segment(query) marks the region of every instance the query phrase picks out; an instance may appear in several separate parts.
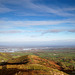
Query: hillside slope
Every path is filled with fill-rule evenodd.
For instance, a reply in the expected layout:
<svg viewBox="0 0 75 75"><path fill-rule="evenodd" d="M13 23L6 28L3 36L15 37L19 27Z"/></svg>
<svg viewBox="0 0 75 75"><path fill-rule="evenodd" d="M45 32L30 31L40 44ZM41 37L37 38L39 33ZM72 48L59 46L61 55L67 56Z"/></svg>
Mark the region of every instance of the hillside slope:
<svg viewBox="0 0 75 75"><path fill-rule="evenodd" d="M0 62L6 61L11 58L13 57L8 53L1 53L0 51Z"/></svg>
<svg viewBox="0 0 75 75"><path fill-rule="evenodd" d="M0 75L69 75L63 72L58 70L58 69L62 68L55 63L55 62L40 58L40 57L33 55L27 55L25 56L24 56L17 58L9 60L6 65L0 66L1 71L0 69Z"/></svg>

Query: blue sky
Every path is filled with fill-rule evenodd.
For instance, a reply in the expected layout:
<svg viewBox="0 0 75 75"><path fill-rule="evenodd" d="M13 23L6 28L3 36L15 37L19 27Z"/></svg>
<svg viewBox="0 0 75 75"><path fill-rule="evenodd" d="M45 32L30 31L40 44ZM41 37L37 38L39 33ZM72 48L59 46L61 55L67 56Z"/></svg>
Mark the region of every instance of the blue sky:
<svg viewBox="0 0 75 75"><path fill-rule="evenodd" d="M33 45L37 44L36 45L41 43L41 45L49 45L50 44L55 45L61 45L59 44L66 45L75 45L75 0L0 0L0 45L11 43L25 43L23 44L29 43L33 43Z"/></svg>

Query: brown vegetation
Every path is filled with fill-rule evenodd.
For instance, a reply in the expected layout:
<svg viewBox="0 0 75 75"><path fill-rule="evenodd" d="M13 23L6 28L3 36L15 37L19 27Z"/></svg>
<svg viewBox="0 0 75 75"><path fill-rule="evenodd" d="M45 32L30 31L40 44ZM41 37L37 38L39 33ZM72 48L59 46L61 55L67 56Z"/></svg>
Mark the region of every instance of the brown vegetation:
<svg viewBox="0 0 75 75"><path fill-rule="evenodd" d="M37 56L33 55L28 55L24 56L17 58L9 60L6 65L4 65L0 66L0 75L67 75L67 74L61 71L60 71L56 69L60 69L60 65L59 67L55 62L47 60L48 59L43 59Z"/></svg>

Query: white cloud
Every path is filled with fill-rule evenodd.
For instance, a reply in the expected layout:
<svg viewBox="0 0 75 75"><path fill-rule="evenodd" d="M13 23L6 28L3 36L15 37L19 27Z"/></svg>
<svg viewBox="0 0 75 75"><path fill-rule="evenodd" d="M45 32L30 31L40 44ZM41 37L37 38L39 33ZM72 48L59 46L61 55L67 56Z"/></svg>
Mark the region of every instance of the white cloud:
<svg viewBox="0 0 75 75"><path fill-rule="evenodd" d="M9 30L5 31L0 31L0 33L4 34L7 33L22 33L24 31L20 30Z"/></svg>
<svg viewBox="0 0 75 75"><path fill-rule="evenodd" d="M13 1L9 0L5 1L6 0L0 0L1 3L0 3L3 7L4 5L4 8L1 8L0 12L8 12L12 11L12 9L6 8L6 6L2 3L6 3L5 2L9 4L12 4L14 9L15 10L17 10L13 12L16 12L14 13L19 15L22 16L20 15L24 16L36 16L37 13L38 16L43 15L39 13L44 13L44 15L51 14L61 16L67 17L65 16L69 17L67 16L73 16L71 17L75 16L75 14L73 13L68 12L68 11L72 11L75 10L75 8L73 7L69 7L65 8L67 7L62 7L62 8L61 10L60 6L52 5L53 6L49 6L42 4L38 4L40 3L36 4L33 2L36 0L17 0L19 1L15 0L11 0ZM27 10L31 10L29 11L27 13ZM16 7L13 6L16 5ZM32 12L31 13L31 11L32 11ZM31 14L32 15L30 15L30 14Z"/></svg>
<svg viewBox="0 0 75 75"><path fill-rule="evenodd" d="M73 20L51 20L49 21L0 21L0 28L10 28L21 27L32 26L36 26L43 25L41 26L46 25L59 25L67 23L71 25L71 24L75 24L75 21Z"/></svg>
<svg viewBox="0 0 75 75"><path fill-rule="evenodd" d="M7 2L3 0L0 0L0 13L3 13L12 12L13 10L9 8L3 3Z"/></svg>
<svg viewBox="0 0 75 75"><path fill-rule="evenodd" d="M66 32L64 31L68 32L75 33L75 29L49 29L43 30L45 29L41 30L37 29L39 30L21 30L17 29L15 30L0 30L0 34L12 34L19 33L23 33L27 34L25 33L30 34L31 33L31 37L36 37L41 36L48 33L53 33ZM38 34L40 35L33 35L32 33L41 33L43 35Z"/></svg>
<svg viewBox="0 0 75 75"><path fill-rule="evenodd" d="M13 11L14 10L4 7L0 7L0 13L4 13Z"/></svg>
<svg viewBox="0 0 75 75"><path fill-rule="evenodd" d="M73 14L67 11L71 11L75 10L75 8L70 7L68 8L64 8L63 6L61 10L60 6L53 5L49 7L46 5L40 4L36 4L32 2L34 0L28 0L30 1L26 2L28 4L25 5L24 3L20 4L21 6L25 8L29 8L38 12L44 13L47 14L52 14L62 16L66 17L64 16L75 16L75 14ZM35 14L34 12L34 16L37 16ZM52 6L53 6L53 7L52 8ZM25 15L26 15L26 14L25 13ZM28 15L28 14L27 13L27 15ZM32 14L31 13L31 15L32 15ZM38 13L38 15L39 15L39 14Z"/></svg>

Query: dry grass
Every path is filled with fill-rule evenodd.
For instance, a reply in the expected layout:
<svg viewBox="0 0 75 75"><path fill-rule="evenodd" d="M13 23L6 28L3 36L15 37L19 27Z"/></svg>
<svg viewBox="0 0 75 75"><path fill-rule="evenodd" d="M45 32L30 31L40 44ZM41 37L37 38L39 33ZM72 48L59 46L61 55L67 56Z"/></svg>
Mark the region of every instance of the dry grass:
<svg viewBox="0 0 75 75"><path fill-rule="evenodd" d="M60 71L56 69L54 69L50 66L52 65L54 67L55 66L56 67L55 63L49 61L45 59L43 59L39 57L34 55L29 55L31 56L24 56L14 59L8 61L8 63L12 63L11 64L7 64L7 65L0 66L0 75L68 75L66 74L65 73ZM26 64L25 62L27 61L27 62ZM23 62L24 62L25 63L24 65ZM19 63L21 64L16 64Z"/></svg>

